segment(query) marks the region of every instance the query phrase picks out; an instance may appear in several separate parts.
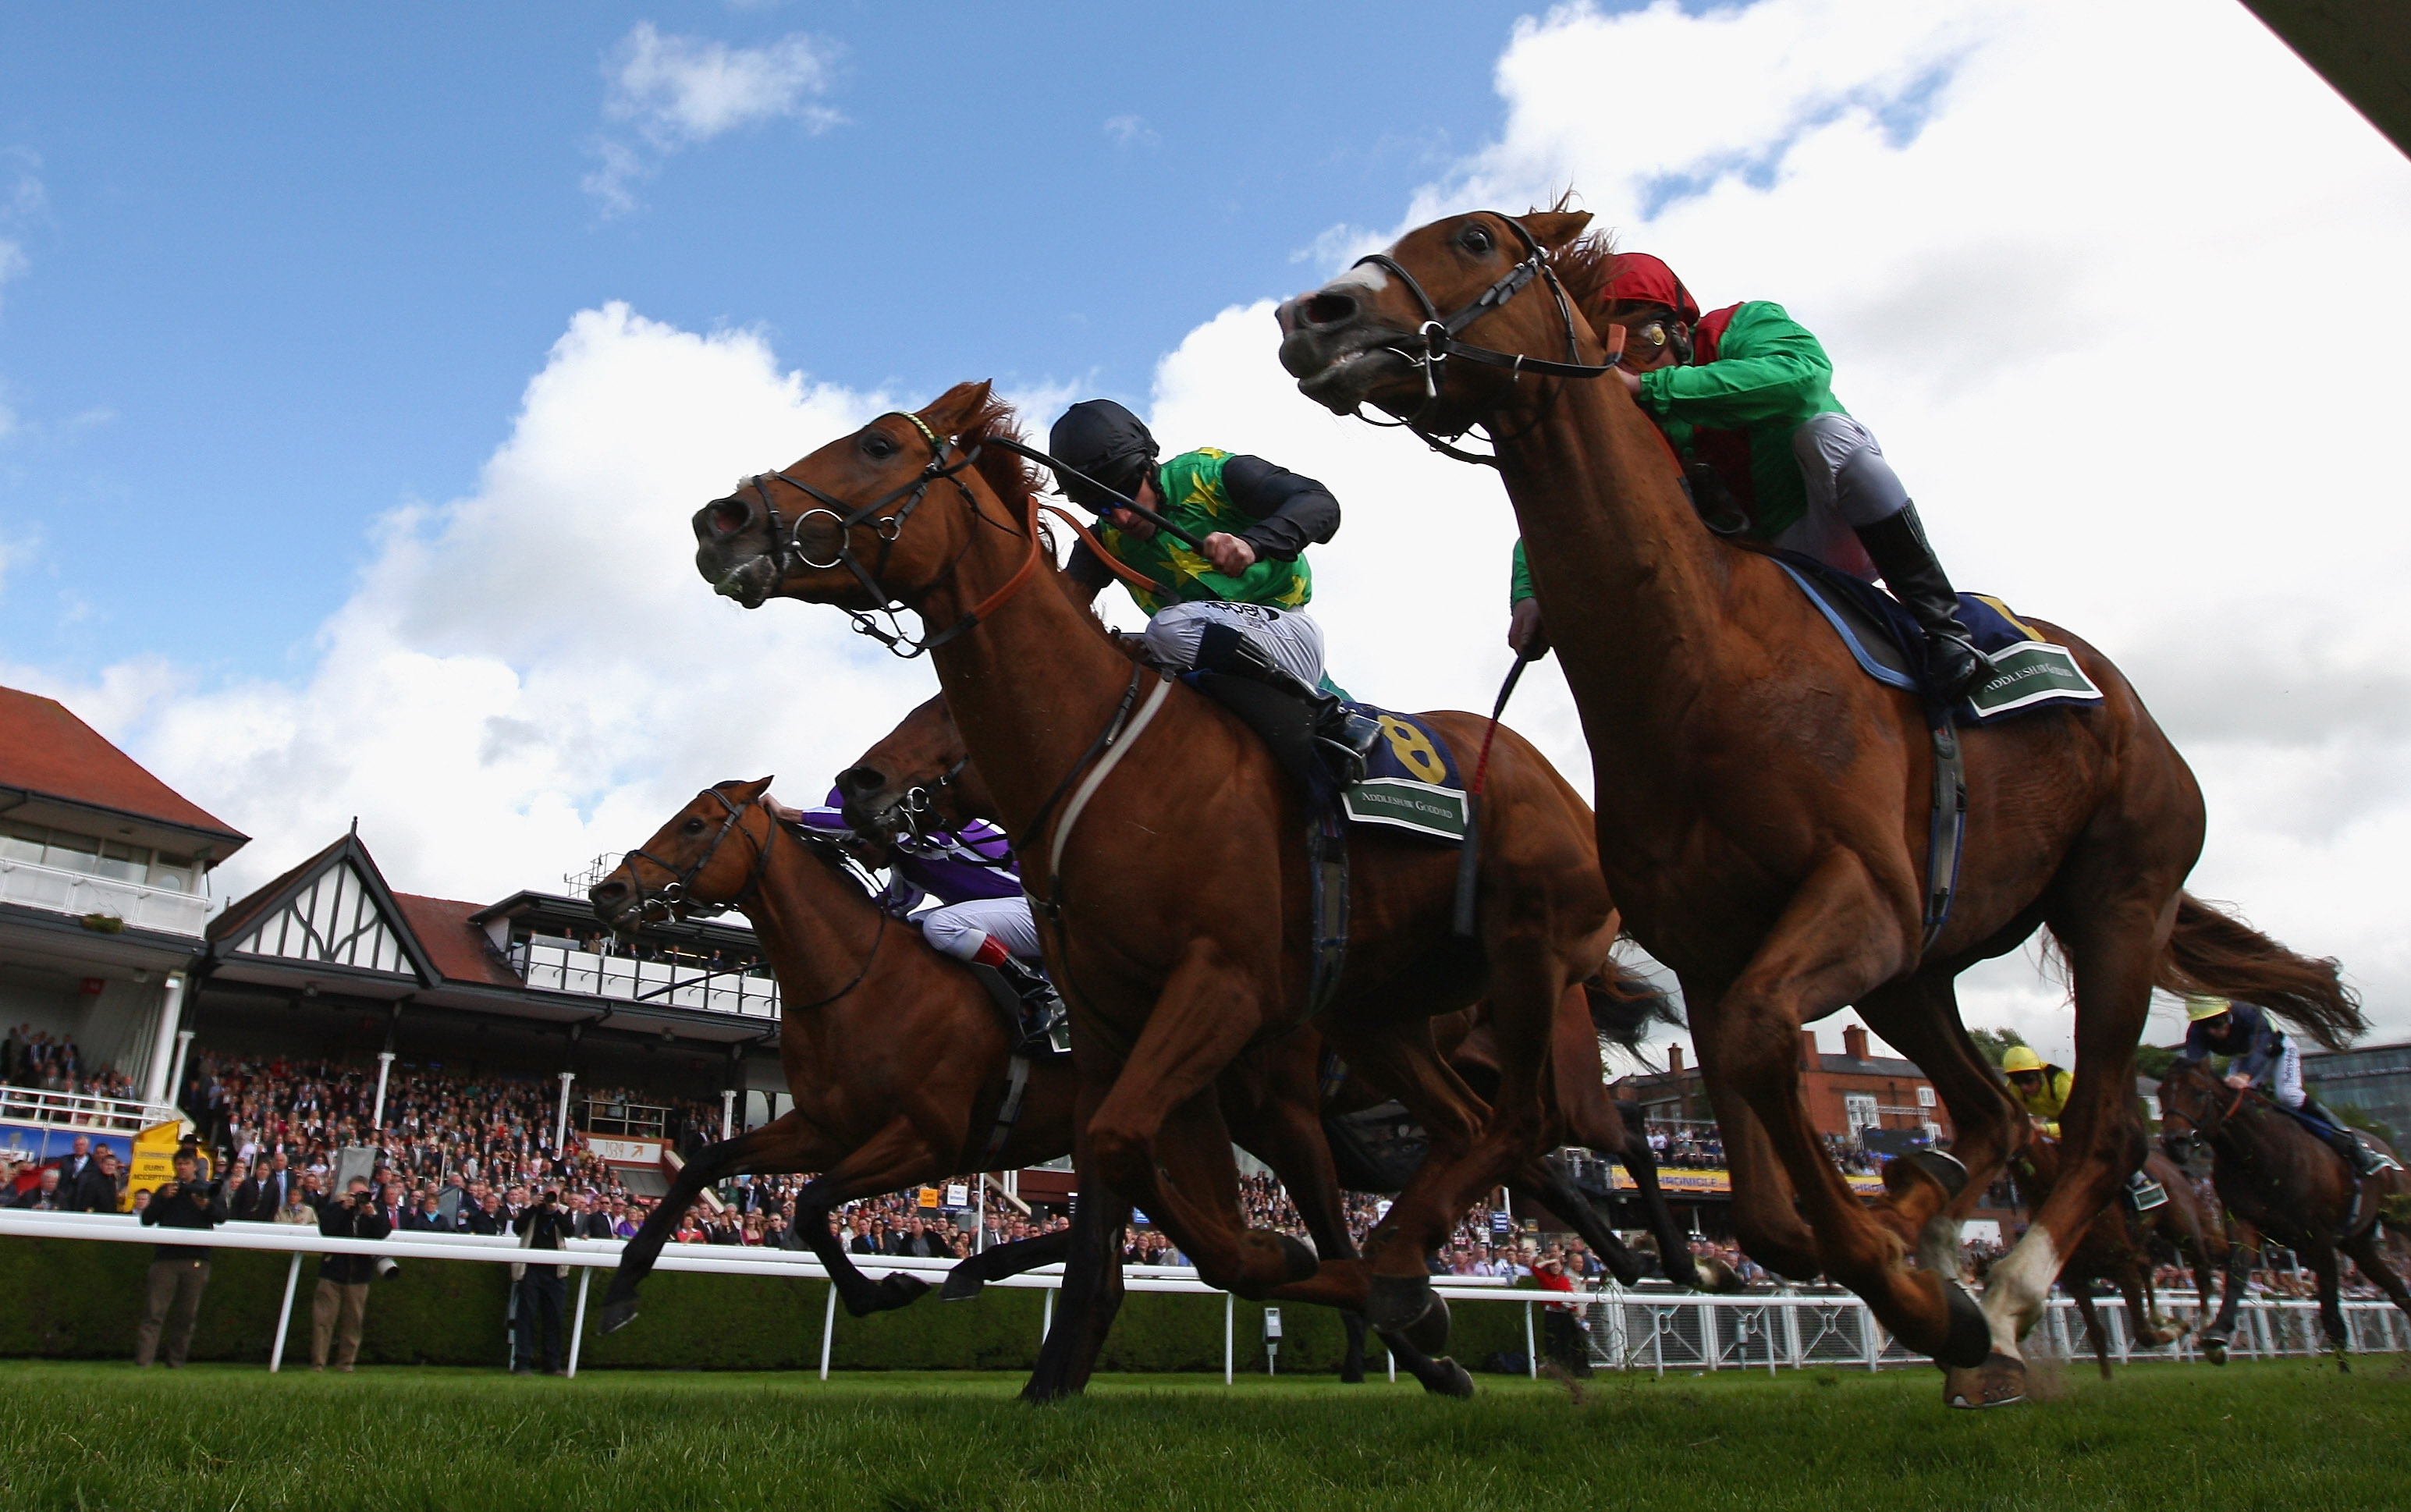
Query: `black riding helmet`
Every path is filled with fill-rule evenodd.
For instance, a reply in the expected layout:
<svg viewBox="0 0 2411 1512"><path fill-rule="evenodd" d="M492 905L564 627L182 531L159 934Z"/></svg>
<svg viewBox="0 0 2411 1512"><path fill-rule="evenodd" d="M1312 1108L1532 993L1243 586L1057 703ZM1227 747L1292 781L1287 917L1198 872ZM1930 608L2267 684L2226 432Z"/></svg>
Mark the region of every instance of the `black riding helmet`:
<svg viewBox="0 0 2411 1512"><path fill-rule="evenodd" d="M1159 454L1159 445L1146 426L1125 407L1110 400L1090 400L1074 404L1054 423L1049 438L1049 451L1067 467L1127 496L1134 496L1139 483L1149 473ZM1058 472L1059 483L1066 496L1084 507L1102 513L1118 502L1067 473Z"/></svg>

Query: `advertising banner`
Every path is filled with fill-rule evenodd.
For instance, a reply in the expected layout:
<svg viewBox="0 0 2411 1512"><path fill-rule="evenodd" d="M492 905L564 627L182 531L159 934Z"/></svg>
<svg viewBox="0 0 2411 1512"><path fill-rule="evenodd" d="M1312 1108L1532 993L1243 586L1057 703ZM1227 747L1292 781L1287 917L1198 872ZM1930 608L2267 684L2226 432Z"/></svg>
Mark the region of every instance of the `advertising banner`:
<svg viewBox="0 0 2411 1512"><path fill-rule="evenodd" d="M589 1136L586 1142L595 1155L609 1165L660 1166L664 1142L657 1141L619 1139Z"/></svg>

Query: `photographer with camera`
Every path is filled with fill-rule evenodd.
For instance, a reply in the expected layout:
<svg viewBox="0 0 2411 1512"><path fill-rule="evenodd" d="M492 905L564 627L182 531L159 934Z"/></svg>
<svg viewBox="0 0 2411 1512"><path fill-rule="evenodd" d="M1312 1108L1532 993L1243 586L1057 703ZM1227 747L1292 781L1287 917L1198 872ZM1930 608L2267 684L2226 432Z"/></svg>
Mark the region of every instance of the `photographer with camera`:
<svg viewBox="0 0 2411 1512"><path fill-rule="evenodd" d="M208 1246L160 1244L148 1272L145 1313L138 1328L135 1361L139 1369L150 1367L156 1357L163 1323L168 1330L166 1363L171 1370L184 1365L200 1301L212 1270ZM208 1230L227 1220L226 1202L217 1185L199 1175L199 1161L192 1151L180 1148L172 1158L173 1178L160 1185L139 1216L143 1226Z"/></svg>
<svg viewBox="0 0 2411 1512"><path fill-rule="evenodd" d="M352 1373L362 1336L365 1306L377 1260L373 1255L336 1254L321 1256L313 1306L313 1370L323 1371L328 1363L330 1337L336 1341L335 1368L339 1373ZM324 1237L376 1241L386 1238L392 1228L365 1175L352 1177L343 1194L322 1200L317 1212L318 1229Z"/></svg>
<svg viewBox="0 0 2411 1512"><path fill-rule="evenodd" d="M565 1265L519 1262L513 1265L515 1345L511 1374L529 1374L534 1356L537 1323L541 1318L546 1374L563 1375L563 1314ZM557 1188L548 1188L513 1223L523 1249L561 1251L574 1233L573 1218Z"/></svg>

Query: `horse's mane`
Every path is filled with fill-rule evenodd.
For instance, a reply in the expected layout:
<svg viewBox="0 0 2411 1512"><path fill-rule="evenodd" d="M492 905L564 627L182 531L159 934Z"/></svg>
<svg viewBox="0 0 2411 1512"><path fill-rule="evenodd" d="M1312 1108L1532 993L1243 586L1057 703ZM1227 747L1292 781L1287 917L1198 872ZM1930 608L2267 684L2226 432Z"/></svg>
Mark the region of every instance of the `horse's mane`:
<svg viewBox="0 0 2411 1512"><path fill-rule="evenodd" d="M1605 293L1622 268L1615 235L1609 228L1591 230L1552 254L1551 265L1569 297L1586 318L1595 317L1609 301ZM1545 208L1545 212L1561 213L1573 210L1574 192L1568 188ZM1544 213L1543 207L1536 207L1526 213Z"/></svg>
<svg viewBox="0 0 2411 1512"><path fill-rule="evenodd" d="M981 447L973 466L991 489L1018 515L1030 499L1046 490L1047 484L1035 463L1001 446ZM957 431L955 439L968 449L994 438L1027 443L1012 404L991 393L967 425Z"/></svg>

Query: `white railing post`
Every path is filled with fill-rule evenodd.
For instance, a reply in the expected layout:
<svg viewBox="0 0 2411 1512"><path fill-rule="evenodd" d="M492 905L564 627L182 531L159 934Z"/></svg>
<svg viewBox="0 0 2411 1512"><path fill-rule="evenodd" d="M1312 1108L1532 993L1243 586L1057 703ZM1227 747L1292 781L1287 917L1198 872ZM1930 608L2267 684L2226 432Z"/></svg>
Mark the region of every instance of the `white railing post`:
<svg viewBox="0 0 2411 1512"><path fill-rule="evenodd" d="M832 1345L838 1298L836 1283L831 1278L828 1287L818 1368L820 1380L826 1381L829 1374Z"/></svg>
<svg viewBox="0 0 2411 1512"><path fill-rule="evenodd" d="M557 1074L561 1084L553 1147L555 1158L559 1159L565 1154L571 1089L576 1077L574 1071L564 1070Z"/></svg>
<svg viewBox="0 0 2411 1512"><path fill-rule="evenodd" d="M373 1131L382 1132L385 1127L385 1110L391 1067L395 1059L395 1052L380 1051L377 1056L379 1067L374 1097L372 1124Z"/></svg>
<svg viewBox="0 0 2411 1512"><path fill-rule="evenodd" d="M180 971L168 973L163 989L158 1014L158 1024L145 1077L144 1102L156 1106L168 1100L168 1083L186 981L184 974Z"/></svg>
<svg viewBox="0 0 2411 1512"><path fill-rule="evenodd" d="M272 1344L269 1369L271 1374L280 1372L282 1357L285 1351L299 1274L303 1257L301 1251L292 1253L283 1296L283 1301Z"/></svg>
<svg viewBox="0 0 2411 1512"><path fill-rule="evenodd" d="M1234 1330L1235 1309L1235 1294L1225 1291L1224 1346L1224 1385L1234 1385L1235 1360Z"/></svg>
<svg viewBox="0 0 2411 1512"><path fill-rule="evenodd" d="M1533 1304L1527 1301L1524 1305L1524 1329L1527 1345L1527 1374L1532 1378L1537 1378L1538 1367L1537 1350L1534 1330Z"/></svg>
<svg viewBox="0 0 2411 1512"><path fill-rule="evenodd" d="M574 1318L572 1322L566 1365L566 1378L575 1379L577 1371L590 1284L593 1272L591 1269L581 1268Z"/></svg>
<svg viewBox="0 0 2411 1512"><path fill-rule="evenodd" d="M723 1141L733 1137L733 1107L737 1094L734 1088L723 1088L722 1092L723 1113L721 1128L721 1138Z"/></svg>

